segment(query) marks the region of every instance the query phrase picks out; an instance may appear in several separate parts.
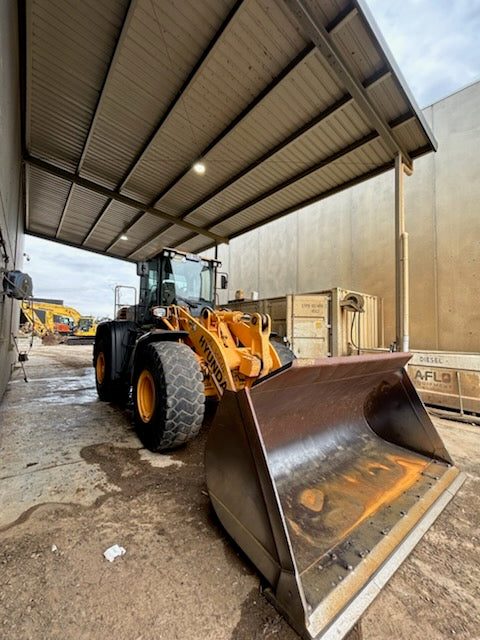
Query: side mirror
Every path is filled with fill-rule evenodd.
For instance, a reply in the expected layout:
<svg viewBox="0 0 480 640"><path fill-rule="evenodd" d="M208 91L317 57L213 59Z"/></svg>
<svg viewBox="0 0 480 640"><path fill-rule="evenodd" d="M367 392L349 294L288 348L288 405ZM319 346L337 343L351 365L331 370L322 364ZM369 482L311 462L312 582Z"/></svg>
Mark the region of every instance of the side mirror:
<svg viewBox="0 0 480 640"><path fill-rule="evenodd" d="M227 274L220 274L220 289L224 290L227 289L228 285L228 278Z"/></svg>
<svg viewBox="0 0 480 640"><path fill-rule="evenodd" d="M148 262L144 261L145 262L137 262L137 276L141 276L149 274L148 273Z"/></svg>

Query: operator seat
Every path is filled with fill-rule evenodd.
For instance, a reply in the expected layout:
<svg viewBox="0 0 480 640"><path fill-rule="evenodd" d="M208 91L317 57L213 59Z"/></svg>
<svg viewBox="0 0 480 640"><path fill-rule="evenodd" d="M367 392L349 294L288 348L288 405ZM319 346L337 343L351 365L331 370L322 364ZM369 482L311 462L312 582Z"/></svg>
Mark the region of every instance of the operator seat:
<svg viewBox="0 0 480 640"><path fill-rule="evenodd" d="M169 306L174 304L176 295L175 287L175 283L170 281L163 281L162 286L162 291L161 304L165 306Z"/></svg>

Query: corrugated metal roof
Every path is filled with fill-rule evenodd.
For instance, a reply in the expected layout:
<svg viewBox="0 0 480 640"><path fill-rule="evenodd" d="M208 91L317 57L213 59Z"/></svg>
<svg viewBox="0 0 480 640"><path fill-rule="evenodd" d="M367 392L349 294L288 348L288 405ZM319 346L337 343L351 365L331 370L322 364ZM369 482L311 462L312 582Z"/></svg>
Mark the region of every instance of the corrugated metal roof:
<svg viewBox="0 0 480 640"><path fill-rule="evenodd" d="M396 153L401 152L406 163L436 146L433 136L413 100L362 0L183 0L180 4L162 0L83 0L25 0L25 158L28 164L26 232L126 259L140 260L169 245L193 251L228 239L392 167ZM191 168L199 158L206 166L205 175L197 175Z"/></svg>

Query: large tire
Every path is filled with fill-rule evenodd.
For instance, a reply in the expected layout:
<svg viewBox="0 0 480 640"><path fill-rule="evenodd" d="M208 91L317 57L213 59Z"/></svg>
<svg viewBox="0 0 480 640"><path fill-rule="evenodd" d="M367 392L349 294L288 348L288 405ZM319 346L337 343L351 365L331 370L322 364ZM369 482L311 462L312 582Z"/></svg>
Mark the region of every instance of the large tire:
<svg viewBox="0 0 480 640"><path fill-rule="evenodd" d="M156 452L171 449L179 446L196 436L203 422L205 401L203 378L199 363L193 351L186 344L174 342L156 342L148 345L140 351L134 366L133 389L134 419L138 436L146 448Z"/></svg>
<svg viewBox="0 0 480 640"><path fill-rule="evenodd" d="M129 383L123 380L112 380L112 362L111 345L109 337L105 335L96 339L94 347L94 363L96 386L98 395L100 400L123 405L127 403L129 391Z"/></svg>
<svg viewBox="0 0 480 640"><path fill-rule="evenodd" d="M272 340L271 343L277 353L282 365L283 366L291 362L296 359L294 352L283 343L277 340Z"/></svg>

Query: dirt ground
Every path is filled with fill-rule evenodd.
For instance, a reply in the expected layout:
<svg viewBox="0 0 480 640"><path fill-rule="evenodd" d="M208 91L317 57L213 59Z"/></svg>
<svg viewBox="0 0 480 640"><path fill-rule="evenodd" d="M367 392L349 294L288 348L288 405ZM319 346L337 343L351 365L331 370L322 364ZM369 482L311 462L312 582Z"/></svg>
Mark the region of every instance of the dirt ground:
<svg viewBox="0 0 480 640"><path fill-rule="evenodd" d="M0 638L33 639L170 640L192 638L203 640L295 640L299 638L259 591L260 579L254 567L226 535L213 513L204 482L203 455L208 423L196 440L171 456L155 455L143 450L133 431L130 414L96 400L90 346L35 346L27 364L28 384L23 381L20 369L16 370L0 408L0 445L3 459L0 483ZM480 638L480 562L479 558L480 428L435 419L438 429L455 461L467 473L466 483L361 619L363 639L434 640L454 637L469 640ZM126 554L110 564L102 555L114 543L126 548Z"/></svg>

